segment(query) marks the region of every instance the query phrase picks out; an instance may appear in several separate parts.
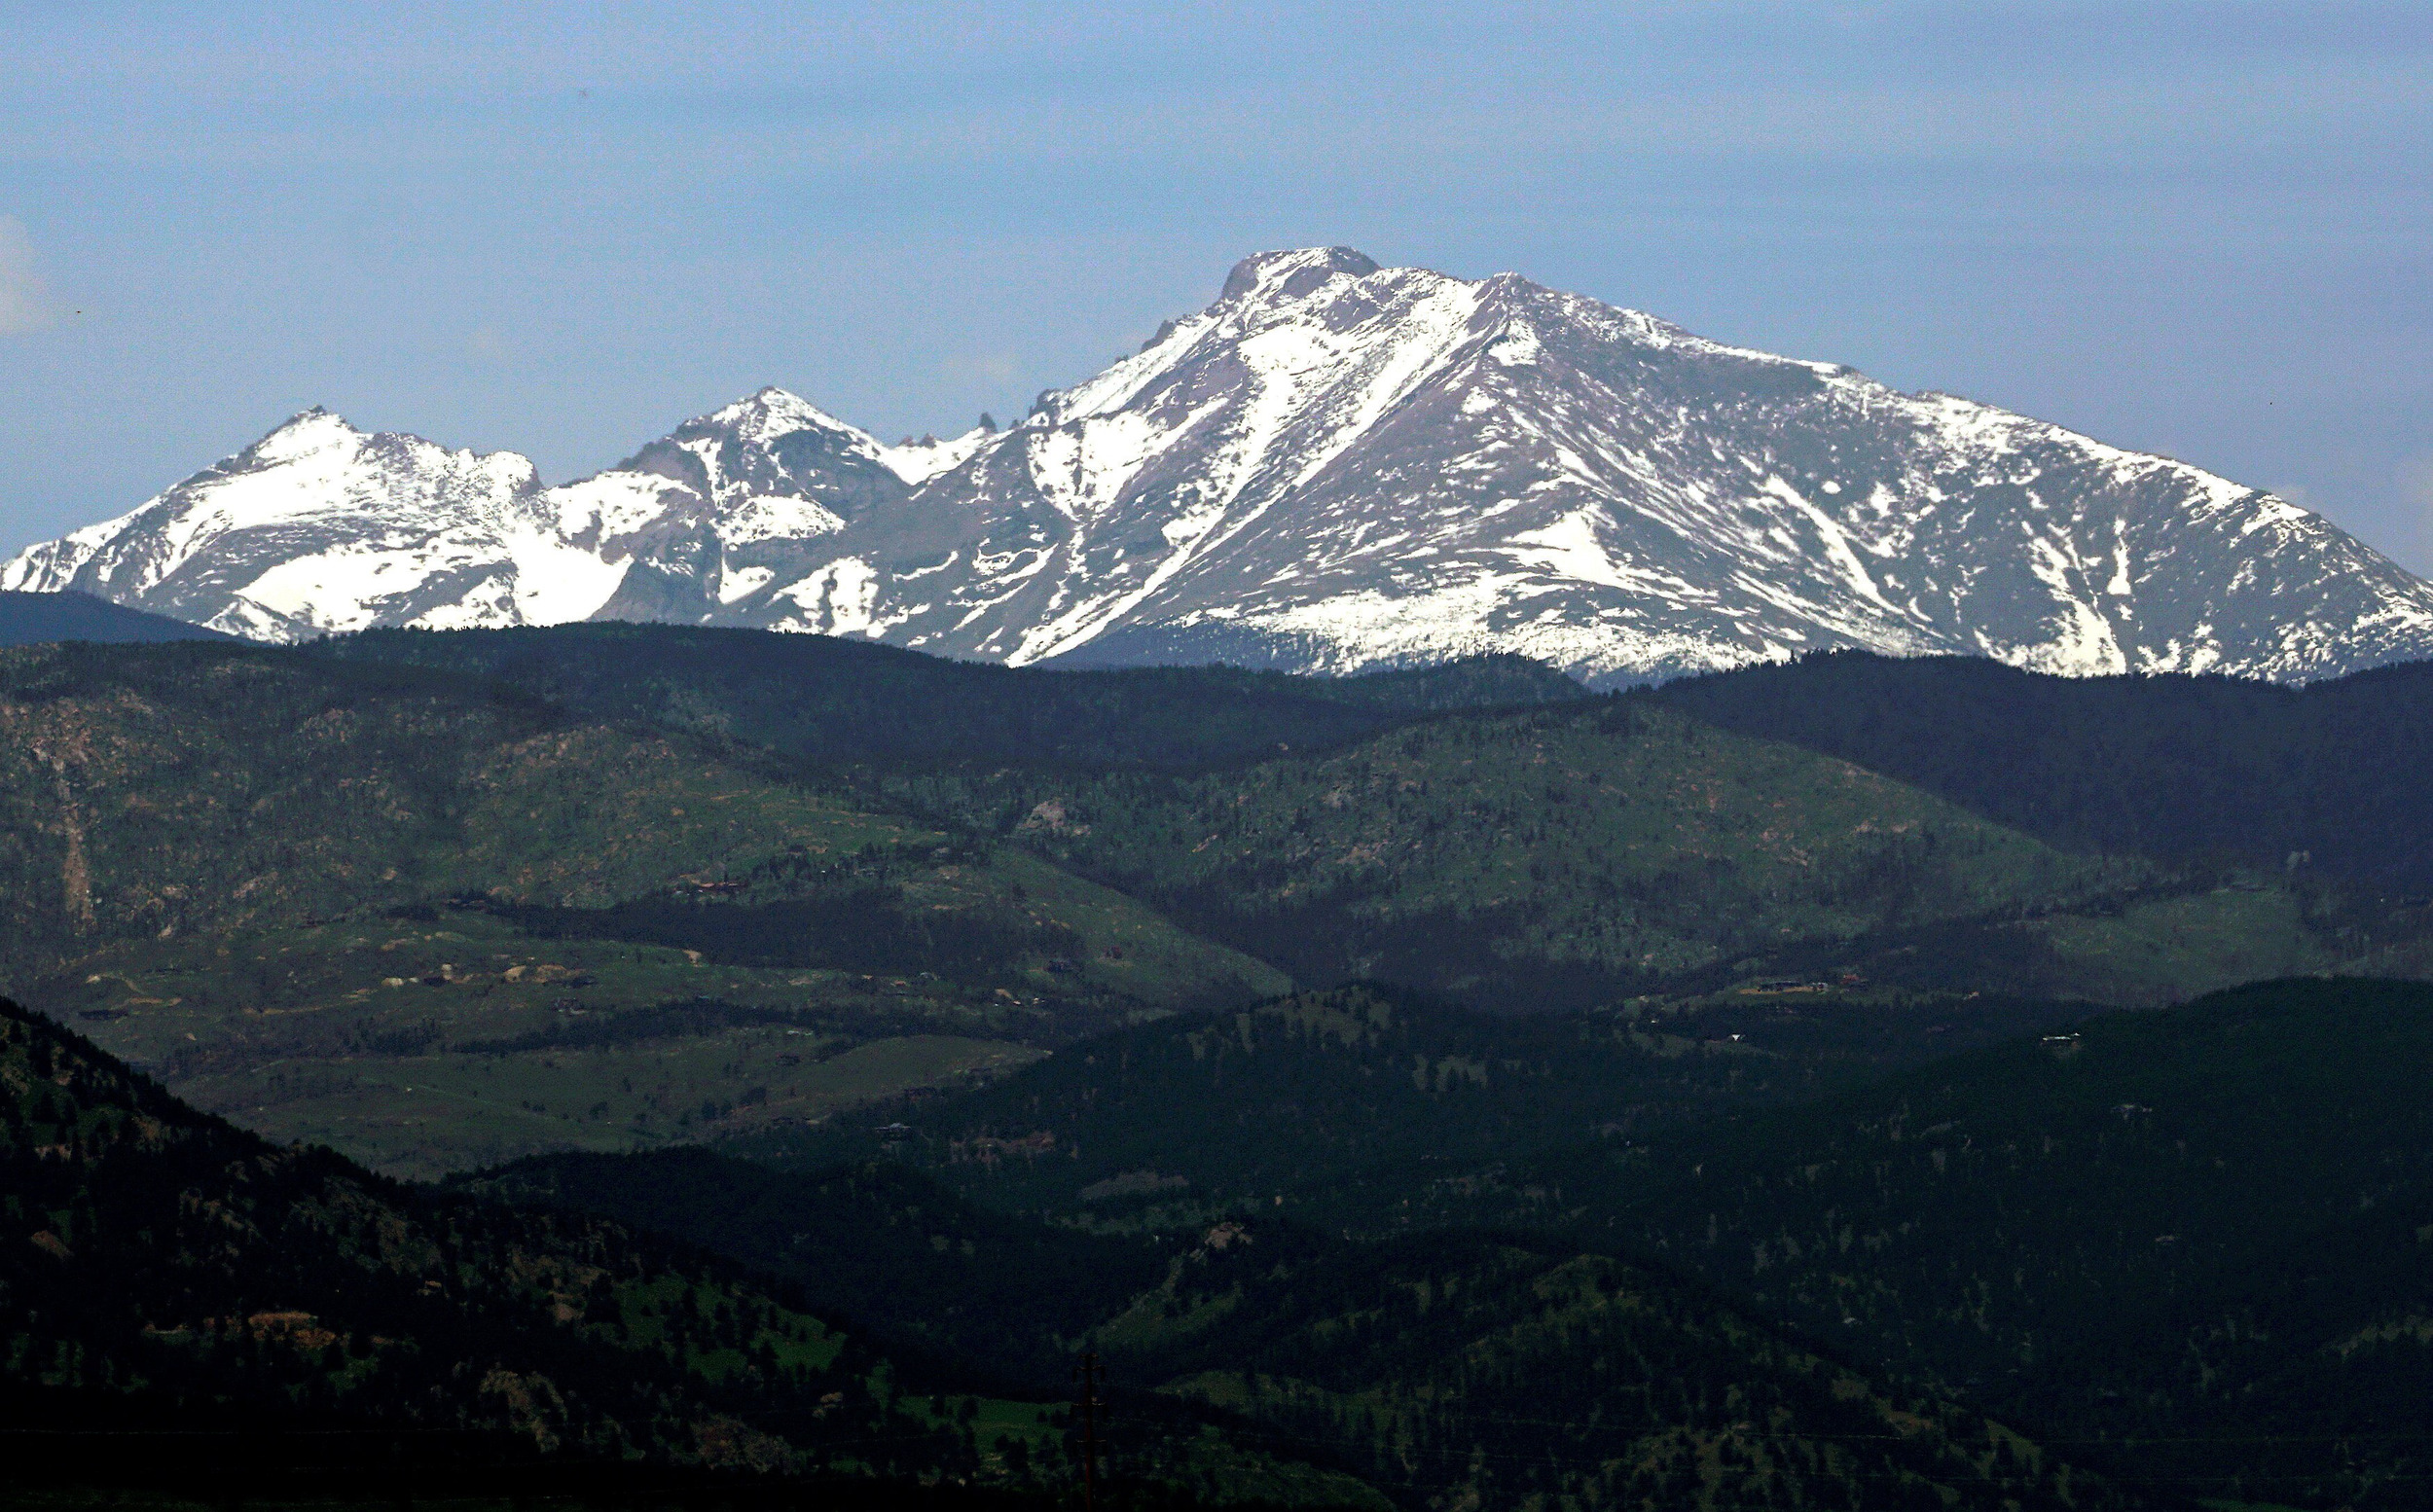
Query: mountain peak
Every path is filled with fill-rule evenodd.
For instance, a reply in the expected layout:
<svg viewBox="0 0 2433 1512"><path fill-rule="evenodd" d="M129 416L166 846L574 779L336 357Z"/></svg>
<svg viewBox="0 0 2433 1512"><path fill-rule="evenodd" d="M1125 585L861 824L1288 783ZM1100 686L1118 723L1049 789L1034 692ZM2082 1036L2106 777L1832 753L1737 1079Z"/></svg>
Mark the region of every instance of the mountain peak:
<svg viewBox="0 0 2433 1512"><path fill-rule="evenodd" d="M802 397L771 384L699 418L692 423L743 434L745 439L763 439L807 427L841 430L854 429Z"/></svg>
<svg viewBox="0 0 2433 1512"><path fill-rule="evenodd" d="M1019 664L1071 655L1102 665L1215 660L1335 672L1516 651L1603 685L1781 659L1825 646L1987 656L2051 672L2213 671L2301 681L2433 653L2433 589L2305 512L2206 473L1963 401L1899 393L1838 368L1712 342L1645 315L1503 274L1475 282L1322 245L1261 252L1234 267L1221 298L1078 386L1049 392L1021 428L890 448L781 388L766 387L680 426L609 472L545 490L522 457L456 452L311 411L128 516L28 550L0 571L0 588L77 589L246 634L282 639L373 624L474 625L632 617L867 635L939 654Z"/></svg>
<svg viewBox="0 0 2433 1512"><path fill-rule="evenodd" d="M364 434L342 416L317 404L289 417L255 443L247 451L260 461L277 461L307 454L346 440L359 438Z"/></svg>
<svg viewBox="0 0 2433 1512"><path fill-rule="evenodd" d="M1295 298L1314 289L1337 272L1360 278L1380 270L1380 265L1365 255L1347 246L1272 250L1246 257L1233 267L1220 293L1219 300L1259 293L1281 298Z"/></svg>
<svg viewBox="0 0 2433 1512"><path fill-rule="evenodd" d="M292 430L317 428L354 429L349 422L324 406L314 405L292 415L267 434L276 435Z"/></svg>

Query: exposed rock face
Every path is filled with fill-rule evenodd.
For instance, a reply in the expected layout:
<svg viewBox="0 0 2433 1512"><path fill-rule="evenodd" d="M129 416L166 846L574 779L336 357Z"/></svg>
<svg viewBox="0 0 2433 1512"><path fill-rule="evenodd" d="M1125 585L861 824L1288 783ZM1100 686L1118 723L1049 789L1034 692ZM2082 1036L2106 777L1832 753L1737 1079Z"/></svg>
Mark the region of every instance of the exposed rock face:
<svg viewBox="0 0 2433 1512"><path fill-rule="evenodd" d="M278 639L378 624L445 627L635 617L867 635L954 656L1109 665L1221 660L1331 672L1515 650L1603 684L1742 664L1826 646L1979 654L2047 671L2213 670L2298 681L2433 654L2433 589L2312 514L2208 473L1946 395L1900 393L1847 370L1720 345L1650 317L1502 275L1472 283L1331 248L1262 254L1236 267L1217 301L1089 381L1046 396L1021 426L892 449L776 389L693 421L598 478L543 489L522 457L451 452L411 437L368 436L315 411L125 518L30 550L0 571L0 588L77 589L239 633Z"/></svg>

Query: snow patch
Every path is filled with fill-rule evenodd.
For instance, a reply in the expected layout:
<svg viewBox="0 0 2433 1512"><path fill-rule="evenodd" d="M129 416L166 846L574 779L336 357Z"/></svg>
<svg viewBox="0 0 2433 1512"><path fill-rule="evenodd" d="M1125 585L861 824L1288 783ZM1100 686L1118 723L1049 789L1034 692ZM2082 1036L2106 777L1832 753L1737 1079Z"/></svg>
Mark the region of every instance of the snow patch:
<svg viewBox="0 0 2433 1512"><path fill-rule="evenodd" d="M999 433L975 427L962 435L946 441L915 442L880 449L878 460L906 484L917 486L932 478L954 470L974 455Z"/></svg>
<svg viewBox="0 0 2433 1512"><path fill-rule="evenodd" d="M811 500L780 495L754 495L723 514L714 524L714 531L721 543L731 548L777 540L804 540L844 531L847 522L832 511Z"/></svg>
<svg viewBox="0 0 2433 1512"><path fill-rule="evenodd" d="M775 569L764 566L747 566L728 569L722 573L717 595L721 604L730 605L750 596L776 579Z"/></svg>
<svg viewBox="0 0 2433 1512"><path fill-rule="evenodd" d="M848 557L829 563L801 580L777 591L777 596L790 599L802 612L799 624L781 627L809 630L839 635L857 633L875 636L885 631L876 612L881 590L879 576L871 564L859 558Z"/></svg>

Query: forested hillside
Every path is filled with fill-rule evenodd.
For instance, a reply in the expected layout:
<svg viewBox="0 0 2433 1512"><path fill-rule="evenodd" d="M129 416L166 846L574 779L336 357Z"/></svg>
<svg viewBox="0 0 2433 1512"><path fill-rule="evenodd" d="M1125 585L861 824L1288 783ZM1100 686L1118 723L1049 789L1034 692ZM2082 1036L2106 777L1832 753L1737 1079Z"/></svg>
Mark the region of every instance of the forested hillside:
<svg viewBox="0 0 2433 1512"><path fill-rule="evenodd" d="M376 1178L325 1150L280 1148L186 1107L77 1039L0 1002L0 1386L10 1397L12 1428L87 1424L95 1413L112 1428L378 1424L488 1431L533 1449L688 1461L904 1470L932 1458L959 1433L890 1402L884 1363L793 1301L750 1280L734 1265L592 1218L532 1214L430 1197ZM896 1438L909 1451L892 1464L872 1460L873 1447Z"/></svg>
<svg viewBox="0 0 2433 1512"><path fill-rule="evenodd" d="M546 1200L659 1224L776 1268L820 1299L852 1299L884 1336L954 1340L1007 1368L1033 1371L1092 1348L1109 1367L1119 1466L1157 1447L1149 1429L1184 1403L1222 1413L1224 1441L1347 1468L1398 1503L1528 1509L1556 1494L1579 1508L1725 1508L1775 1503L1901 1508L1929 1495L1946 1507L2142 1505L1979 1413L1874 1382L1667 1272L1543 1237L1455 1231L1379 1246L1334 1239L1254 1206L1130 1238L1095 1237L977 1211L900 1168L862 1166L785 1175L706 1154L543 1158L472 1179L469 1189L517 1200Z"/></svg>
<svg viewBox="0 0 2433 1512"><path fill-rule="evenodd" d="M1630 1139L1872 1079L1890 1066L2077 1019L2086 1010L2069 1004L1984 998L1874 1007L1853 1004L1788 1018L1779 1005L1675 1015L1488 1014L1406 990L1362 984L1267 1001L1245 1011L1177 1017L1109 1033L950 1099L883 1104L852 1126L737 1135L725 1149L798 1170L881 1157L922 1166L962 1193L998 1207L1132 1229L1214 1221L1248 1202L1325 1228L1395 1233L1413 1221L1412 1199L1439 1178L1467 1180L1477 1168L1600 1134Z"/></svg>
<svg viewBox="0 0 2433 1512"><path fill-rule="evenodd" d="M32 647L0 656L0 982L79 1022L207 1105L286 1136L331 1141L397 1172L428 1175L542 1147L622 1148L694 1137L722 1122L816 1117L867 1097L1020 1062L1039 1044L1141 1013L1248 999L1287 985L1271 966L1179 931L1154 911L1020 851L940 830L670 732L588 723L528 697L446 673L215 645Z"/></svg>
<svg viewBox="0 0 2433 1512"><path fill-rule="evenodd" d="M1225 1223L1284 1224L1370 1243L1414 1237L1400 1265L1484 1227L1543 1255L1639 1256L1700 1278L1753 1316L1780 1319L1844 1359L1969 1403L2124 1483L2237 1501L2311 1506L2419 1507L2427 1481L2420 1405L2433 1383L2433 1116L2419 1089L2433 1062L2433 987L2305 980L2253 986L2161 1012L2120 1013L1964 998L1921 1001L1869 1023L1862 1008L1791 994L1679 1015L1497 1017L1362 988L1301 995L1248 1012L1121 1030L955 1098L879 1110L892 1127L739 1140L731 1151L806 1171L847 1155L915 1164L974 1202L1108 1235L1177 1242ZM1300 1308L1299 1291L1231 1293L1227 1272L1199 1291L1129 1315L1160 1338L1265 1327ZM1377 1321L1362 1347L1389 1353L1407 1329Z"/></svg>
<svg viewBox="0 0 2433 1512"><path fill-rule="evenodd" d="M2433 764L2433 664L2404 664L2297 689L2228 677L2164 676L2080 678L2040 675L1987 661L1962 658L1897 659L1841 651L1672 683L1635 697L1750 736L1796 742L1918 785L2049 843L2085 853L2139 853L2165 859L2229 859L2305 876L2322 874L2422 904L2433 894L2433 795L2416 776Z"/></svg>
<svg viewBox="0 0 2433 1512"><path fill-rule="evenodd" d="M901 1162L883 1158L807 1171L781 1170L695 1148L632 1155L563 1154L533 1157L450 1183L495 1200L594 1212L686 1238L809 1289L824 1306L859 1321L920 1359L948 1360L1053 1394L1070 1384L1072 1344L1161 1278L1167 1256L1153 1238L1100 1235L1010 1216L974 1205Z"/></svg>
<svg viewBox="0 0 2433 1512"><path fill-rule="evenodd" d="M700 1241L734 1251L802 1221L825 1231L796 1254L793 1280L763 1280L730 1261L579 1210L603 1199L678 1220L697 1203L685 1180L737 1190L713 1155L527 1166L473 1186L486 1197L552 1198L550 1211L434 1195L381 1181L326 1150L282 1150L190 1109L75 1038L9 1005L0 1009L0 1317L12 1342L0 1373L19 1431L100 1414L128 1444L168 1423L252 1433L386 1425L488 1434L497 1453L1019 1489L1067 1483L1074 1469L1071 1417L1045 1402L957 1389L948 1356L899 1368L830 1310L842 1296L876 1302L874 1249L912 1295L944 1285L968 1315L928 1330L932 1344L1030 1309L1015 1287L970 1284L980 1266L1042 1285L1095 1247L1095 1283L1066 1302L1077 1329L1062 1346L1096 1345L1114 1366L1117 1408L1107 1463L1114 1504L1393 1508L1414 1497L1519 1512L1557 1491L1582 1508L1729 1507L1786 1496L1855 1508L2002 1507L2022 1497L2091 1510L2130 1500L1977 1413L1885 1388L1661 1273L1526 1240L1469 1235L1375 1252L1264 1221L1222 1221L1176 1250L1027 1230L874 1170L798 1180L760 1173L758 1213L702 1214ZM1516 1417L1507 1401L1533 1381L1535 1408Z"/></svg>
<svg viewBox="0 0 2433 1512"><path fill-rule="evenodd" d="M314 643L316 657L435 667L490 679L596 719L635 720L745 742L823 765L942 763L1067 769L1190 768L1335 745L1430 711L1581 700L1587 692L1563 675L1514 655L1484 656L1433 666L1340 679L1253 672L1221 666L1074 671L953 661L844 637L654 625L590 624L484 631L372 631Z"/></svg>
<svg viewBox="0 0 2433 1512"><path fill-rule="evenodd" d="M1366 1249L1314 1243L1254 1222L1218 1227L1173 1264L1166 1283L1098 1333L1118 1368L1166 1382L1165 1390L1235 1409L1282 1444L1327 1443L1367 1479L1420 1504L1485 1507L1692 1508L1705 1512L1760 1506L2116 1507L2136 1501L2005 1425L1949 1403L1884 1387L1662 1271L1528 1237L1456 1232Z"/></svg>
<svg viewBox="0 0 2433 1512"><path fill-rule="evenodd" d="M460 635L395 632L294 651L219 645L30 647L0 654L0 977L209 1106L273 1134L331 1142L393 1173L429 1176L548 1149L635 1149L823 1121L874 1099L998 1076L1076 1034L1361 977L1414 984L1500 1013L1614 1007L1635 997L1712 1007L1785 981L1849 1007L1951 991L2149 1004L2245 980L2334 969L2416 973L2433 960L2433 914L2316 880L2321 870L2104 849L1996 824L1971 807L1801 745L1730 733L1640 699L1553 702L1569 685L1507 660L1333 683L1215 669L1057 673L960 666L887 648L729 631L608 626ZM1543 701L1528 710L1446 707L1478 699ZM382 648L451 667L378 661Z"/></svg>
<svg viewBox="0 0 2433 1512"><path fill-rule="evenodd" d="M2433 1109L2421 1093L2433 1061L2433 988L2402 983L2300 981L2248 987L2164 1012L2099 1016L2070 1028L1908 1071L1858 1093L1633 1143L1605 1138L1564 1155L1512 1163L1491 1180L1439 1184L1420 1199L1428 1221L1545 1223L1683 1266L1879 1365L1958 1390L2106 1462L2244 1501L2420 1506L2433 1453L2420 1409L2433 1386Z"/></svg>
<svg viewBox="0 0 2433 1512"><path fill-rule="evenodd" d="M1310 983L1366 975L1419 985L1504 1009L1590 1004L1652 991L1704 990L1769 976L1889 978L1901 984L2154 1001L2253 977L2319 968L2394 946L2388 937L2345 936L2309 917L2307 899L2265 882L2161 865L2135 854L2061 850L1910 785L1795 745L1734 735L1641 702L1603 702L1580 707L1434 719L1332 752L1202 774L907 776L893 787L909 804L987 829L1154 904L1206 934L1264 954Z"/></svg>

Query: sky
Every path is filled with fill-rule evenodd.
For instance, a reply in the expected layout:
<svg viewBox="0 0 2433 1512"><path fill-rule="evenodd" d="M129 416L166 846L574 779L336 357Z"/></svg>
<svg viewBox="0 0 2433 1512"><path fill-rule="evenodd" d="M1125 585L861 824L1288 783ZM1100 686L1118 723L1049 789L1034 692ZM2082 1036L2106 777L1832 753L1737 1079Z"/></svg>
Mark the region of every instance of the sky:
<svg viewBox="0 0 2433 1512"><path fill-rule="evenodd" d="M1107 5L143 5L0 2L0 554L121 512L317 403L368 427L530 454L552 482L606 467L686 417L774 382L889 439L1022 414L1039 389L1077 381L1215 295L1232 262L1261 248L1332 243L1470 277L1509 270L1744 345L1851 365L1898 386L1957 392L2277 490L2424 574L2433 561L2433 4L2078 4Z"/></svg>

